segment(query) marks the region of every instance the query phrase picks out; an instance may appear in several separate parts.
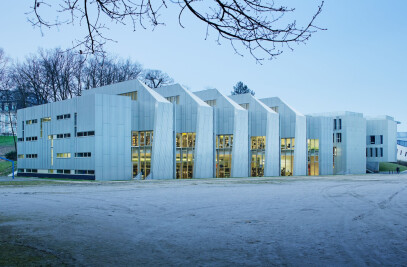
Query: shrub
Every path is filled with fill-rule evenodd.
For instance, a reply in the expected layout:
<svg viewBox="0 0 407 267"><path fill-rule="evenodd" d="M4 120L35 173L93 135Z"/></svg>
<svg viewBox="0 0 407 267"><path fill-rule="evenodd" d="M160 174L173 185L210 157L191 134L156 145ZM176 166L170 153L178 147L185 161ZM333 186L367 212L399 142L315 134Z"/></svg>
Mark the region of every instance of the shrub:
<svg viewBox="0 0 407 267"><path fill-rule="evenodd" d="M5 157L10 160L16 161L17 159L17 152L15 151L9 151L9 152L5 154Z"/></svg>

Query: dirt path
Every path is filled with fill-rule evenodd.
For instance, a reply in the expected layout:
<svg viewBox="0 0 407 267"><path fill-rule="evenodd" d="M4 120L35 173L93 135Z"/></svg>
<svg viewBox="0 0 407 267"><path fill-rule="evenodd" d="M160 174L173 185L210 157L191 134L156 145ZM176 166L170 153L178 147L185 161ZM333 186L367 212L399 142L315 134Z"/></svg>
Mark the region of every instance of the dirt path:
<svg viewBox="0 0 407 267"><path fill-rule="evenodd" d="M166 265L188 266L203 265L219 266L236 265L288 265L292 266L339 265L407 265L407 175L364 175L360 176L343 176L297 179L241 179L125 182L111 183L62 183L26 187L0 186L0 264L26 262L28 258L37 265L50 263L69 266Z"/></svg>

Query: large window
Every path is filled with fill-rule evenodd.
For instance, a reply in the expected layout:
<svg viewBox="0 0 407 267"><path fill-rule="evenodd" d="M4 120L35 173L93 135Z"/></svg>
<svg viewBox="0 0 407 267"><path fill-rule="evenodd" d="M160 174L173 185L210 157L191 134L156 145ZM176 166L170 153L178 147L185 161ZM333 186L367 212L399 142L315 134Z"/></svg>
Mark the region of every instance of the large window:
<svg viewBox="0 0 407 267"><path fill-rule="evenodd" d="M292 176L293 174L294 153L295 142L295 138L282 138L281 141L281 176Z"/></svg>
<svg viewBox="0 0 407 267"><path fill-rule="evenodd" d="M251 139L251 176L254 177L260 177L264 176L265 156L266 141L266 137L264 136L252 136Z"/></svg>
<svg viewBox="0 0 407 267"><path fill-rule="evenodd" d="M216 98L215 100L211 100L203 101L206 103L210 106L212 107L216 106Z"/></svg>
<svg viewBox="0 0 407 267"><path fill-rule="evenodd" d="M372 135L370 137L370 144L375 144L375 137L376 136Z"/></svg>
<svg viewBox="0 0 407 267"><path fill-rule="evenodd" d="M164 97L168 100L168 101L172 103L179 104L179 95L175 96Z"/></svg>
<svg viewBox="0 0 407 267"><path fill-rule="evenodd" d="M233 140L233 135L217 135L216 138L216 177L222 177L220 178L230 177L231 175L232 152Z"/></svg>
<svg viewBox="0 0 407 267"><path fill-rule="evenodd" d="M309 139L307 140L308 148L308 175L312 176L316 176L319 175L319 139Z"/></svg>
<svg viewBox="0 0 407 267"><path fill-rule="evenodd" d="M43 135L43 123L51 121L51 117L43 117L45 118L41 118L40 123L40 136L42 139Z"/></svg>
<svg viewBox="0 0 407 267"><path fill-rule="evenodd" d="M240 104L241 107L247 110L249 109L249 103L244 103Z"/></svg>
<svg viewBox="0 0 407 267"><path fill-rule="evenodd" d="M120 94L122 96L127 96L131 98L131 100L132 100L136 101L138 97L137 91L132 91L134 92L131 92Z"/></svg>
<svg viewBox="0 0 407 267"><path fill-rule="evenodd" d="M176 136L176 179L187 179L193 177L194 159L195 142L196 138L196 133L177 133Z"/></svg>
<svg viewBox="0 0 407 267"><path fill-rule="evenodd" d="M143 180L150 174L151 168L151 159L153 139L153 131L132 131L132 154L133 172L133 176L137 176L140 172Z"/></svg>

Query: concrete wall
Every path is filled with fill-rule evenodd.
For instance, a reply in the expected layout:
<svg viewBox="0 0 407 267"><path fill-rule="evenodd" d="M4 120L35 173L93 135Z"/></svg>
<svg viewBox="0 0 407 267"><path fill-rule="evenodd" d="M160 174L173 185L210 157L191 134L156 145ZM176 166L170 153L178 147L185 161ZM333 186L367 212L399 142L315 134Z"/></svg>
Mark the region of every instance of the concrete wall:
<svg viewBox="0 0 407 267"><path fill-rule="evenodd" d="M360 116L345 116L343 122L344 127L345 129L343 138L344 138L346 158L346 163L345 168L339 169L338 170L337 174L362 174L366 173L366 146L364 141L366 140L366 121L363 117L359 115Z"/></svg>
<svg viewBox="0 0 407 267"><path fill-rule="evenodd" d="M95 94L96 103L95 122L95 171L97 180L128 180L132 178L131 149L130 143L131 137L131 126L130 122L131 114L131 103L129 97L107 95L101 94ZM78 123L80 119L78 116Z"/></svg>

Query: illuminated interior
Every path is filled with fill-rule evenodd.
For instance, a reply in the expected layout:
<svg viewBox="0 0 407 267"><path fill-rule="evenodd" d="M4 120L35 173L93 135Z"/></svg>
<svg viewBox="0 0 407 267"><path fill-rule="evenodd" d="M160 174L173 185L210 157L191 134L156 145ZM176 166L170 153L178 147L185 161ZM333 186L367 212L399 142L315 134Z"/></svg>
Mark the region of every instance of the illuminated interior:
<svg viewBox="0 0 407 267"><path fill-rule="evenodd" d="M144 179L150 174L151 168L151 157L152 151L153 135L153 131L132 131L132 153L133 173L133 177L134 177L141 173L141 178Z"/></svg>
<svg viewBox="0 0 407 267"><path fill-rule="evenodd" d="M311 176L318 176L319 174L319 139L309 139L307 140L308 148L308 175Z"/></svg>
<svg viewBox="0 0 407 267"><path fill-rule="evenodd" d="M219 135L217 136L216 137L216 177L223 178L230 177L231 175L232 152L233 140L233 135Z"/></svg>
<svg viewBox="0 0 407 267"><path fill-rule="evenodd" d="M194 153L195 145L196 133L177 133L176 138L176 179L189 179L193 177L194 159Z"/></svg>
<svg viewBox="0 0 407 267"><path fill-rule="evenodd" d="M295 142L295 138L282 138L281 141L281 176L292 176L293 174L294 153Z"/></svg>
<svg viewBox="0 0 407 267"><path fill-rule="evenodd" d="M264 136L252 136L251 139L251 176L254 177L260 177L264 176L265 156L266 137Z"/></svg>

